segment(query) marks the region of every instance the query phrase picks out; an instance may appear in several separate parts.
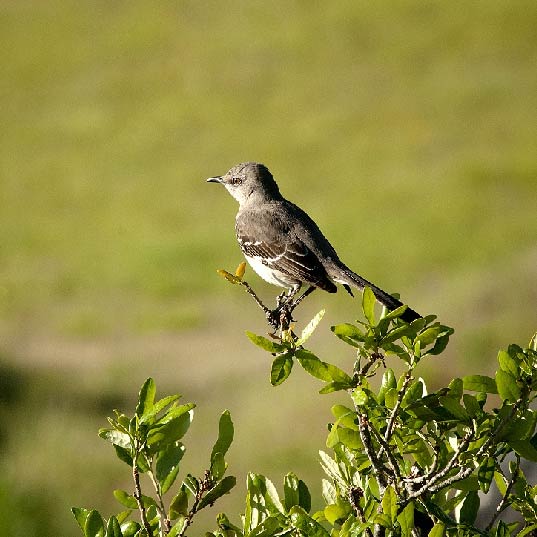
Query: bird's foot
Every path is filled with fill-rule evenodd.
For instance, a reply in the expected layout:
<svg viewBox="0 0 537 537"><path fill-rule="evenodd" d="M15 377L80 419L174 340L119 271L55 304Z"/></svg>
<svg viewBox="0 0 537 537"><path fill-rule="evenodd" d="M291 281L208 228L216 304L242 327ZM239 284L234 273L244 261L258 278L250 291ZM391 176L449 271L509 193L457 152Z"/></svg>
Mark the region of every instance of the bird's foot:
<svg viewBox="0 0 537 537"><path fill-rule="evenodd" d="M292 317L293 305L288 303L288 301L284 301L283 303L279 303L274 310L270 310L266 312L266 317L269 324L273 327L275 332L279 330L281 332L288 330L290 326L294 319Z"/></svg>

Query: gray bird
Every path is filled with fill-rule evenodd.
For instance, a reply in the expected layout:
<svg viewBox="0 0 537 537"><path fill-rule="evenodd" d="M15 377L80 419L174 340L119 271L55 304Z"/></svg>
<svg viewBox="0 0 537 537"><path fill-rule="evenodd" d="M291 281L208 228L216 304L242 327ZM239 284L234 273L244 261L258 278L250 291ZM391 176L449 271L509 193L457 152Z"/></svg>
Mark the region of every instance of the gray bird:
<svg viewBox="0 0 537 537"><path fill-rule="evenodd" d="M304 284L309 286L299 300L317 288L333 293L337 291L336 283L341 284L352 295L351 286L363 290L365 286L370 287L378 301L391 311L403 305L400 301L355 273L340 260L335 250L312 219L300 208L283 197L270 171L263 164L248 162L235 165L224 176L212 177L206 180L222 184L239 203L235 227L237 239L245 258L257 274L269 283L288 289L289 300L293 298ZM408 322L420 318L419 314L408 307L401 317Z"/></svg>

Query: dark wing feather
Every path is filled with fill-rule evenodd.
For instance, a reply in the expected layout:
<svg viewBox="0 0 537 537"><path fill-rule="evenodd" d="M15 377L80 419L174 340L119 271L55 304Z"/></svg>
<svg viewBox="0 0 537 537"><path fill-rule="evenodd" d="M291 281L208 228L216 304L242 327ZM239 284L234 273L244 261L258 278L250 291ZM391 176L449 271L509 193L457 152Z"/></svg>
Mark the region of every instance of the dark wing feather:
<svg viewBox="0 0 537 537"><path fill-rule="evenodd" d="M244 254L250 257L258 257L268 267L279 271L300 282L315 286L330 292L335 292L337 288L328 275L324 267L315 254L288 229L278 216L270 212L258 211L247 214L248 222L245 222L244 215L239 215L236 224L237 239Z"/></svg>

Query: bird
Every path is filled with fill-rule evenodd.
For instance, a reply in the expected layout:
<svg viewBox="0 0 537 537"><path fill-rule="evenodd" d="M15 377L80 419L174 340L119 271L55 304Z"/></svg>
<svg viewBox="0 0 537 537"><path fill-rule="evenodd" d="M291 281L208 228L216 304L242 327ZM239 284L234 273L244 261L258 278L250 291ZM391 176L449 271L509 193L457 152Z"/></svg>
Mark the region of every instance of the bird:
<svg viewBox="0 0 537 537"><path fill-rule="evenodd" d="M369 286L377 300L389 310L395 310L404 304L399 300L354 272L341 261L336 251L314 221L299 207L283 197L273 176L265 165L255 162L246 162L233 166L225 175L210 177L207 182L220 183L239 204L235 225L236 237L247 262L260 277L269 283L287 289L287 298L292 301L304 284L308 286L305 292L296 300L294 305L318 288L334 294L339 283L353 296L352 288L363 289ZM407 307L400 317L408 323L421 317L417 312Z"/></svg>

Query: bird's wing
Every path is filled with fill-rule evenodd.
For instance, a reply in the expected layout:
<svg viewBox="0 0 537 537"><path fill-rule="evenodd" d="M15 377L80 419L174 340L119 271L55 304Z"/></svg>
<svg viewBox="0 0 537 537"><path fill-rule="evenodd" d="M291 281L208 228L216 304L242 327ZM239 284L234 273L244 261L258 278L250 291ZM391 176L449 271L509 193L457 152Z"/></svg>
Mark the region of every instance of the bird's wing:
<svg viewBox="0 0 537 537"><path fill-rule="evenodd" d="M329 277L324 267L313 251L296 236L284 218L280 218L278 214L270 211L254 211L245 216L239 214L236 223L237 238L242 251L246 256L256 258L271 269L279 271L298 281L319 287L328 291L335 292L336 287Z"/></svg>

